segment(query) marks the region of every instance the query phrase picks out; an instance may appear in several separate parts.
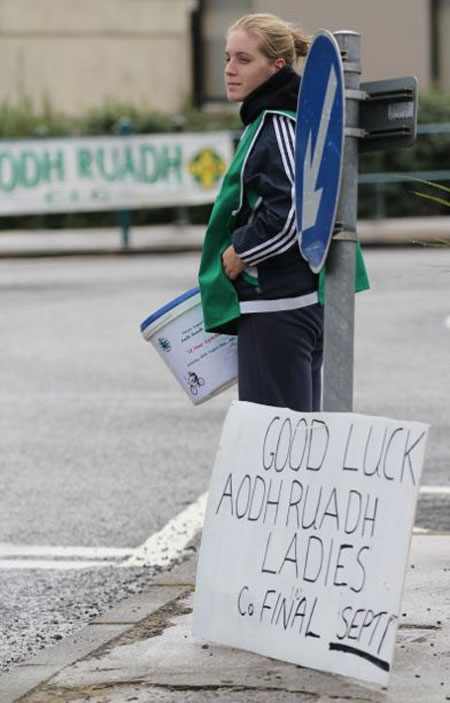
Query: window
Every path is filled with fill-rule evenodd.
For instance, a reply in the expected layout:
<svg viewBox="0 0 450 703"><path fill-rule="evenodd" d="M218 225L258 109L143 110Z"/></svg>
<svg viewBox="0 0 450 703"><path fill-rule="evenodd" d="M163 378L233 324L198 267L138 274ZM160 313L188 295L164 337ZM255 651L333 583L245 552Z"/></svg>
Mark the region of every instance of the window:
<svg viewBox="0 0 450 703"><path fill-rule="evenodd" d="M253 11L253 0L200 0L199 6L193 16L192 32L193 42L193 90L196 104L226 100L224 84L224 55L226 40L226 31L238 18Z"/></svg>
<svg viewBox="0 0 450 703"><path fill-rule="evenodd" d="M450 35L450 0L431 0L431 24L432 34L431 39L432 61L432 78L435 85L442 91L450 91L450 45L448 39Z"/></svg>

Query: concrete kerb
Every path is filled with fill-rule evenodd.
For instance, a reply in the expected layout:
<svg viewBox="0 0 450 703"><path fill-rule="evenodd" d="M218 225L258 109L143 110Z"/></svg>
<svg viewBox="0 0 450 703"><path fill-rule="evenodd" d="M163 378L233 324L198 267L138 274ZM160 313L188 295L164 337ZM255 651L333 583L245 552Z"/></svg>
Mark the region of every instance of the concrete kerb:
<svg viewBox="0 0 450 703"><path fill-rule="evenodd" d="M138 254L200 251L206 228L202 225L193 225L179 226L169 224L149 227L136 227L131 229L128 249L123 249L120 228L60 230L0 231L0 258L14 258L54 256L109 255L134 255ZM396 218L377 220L363 220L358 223L358 234L363 245L378 246L432 246L450 242L450 217L432 216L425 218Z"/></svg>
<svg viewBox="0 0 450 703"><path fill-rule="evenodd" d="M15 667L9 672L0 677L0 703L12 703L31 691L36 687L45 683L63 669L80 660L130 630L138 623L149 618L156 612L192 589L194 581L195 562L190 560L154 580L148 590L125 599L120 602L80 631L66 638L61 642L45 650L32 658Z"/></svg>
<svg viewBox="0 0 450 703"><path fill-rule="evenodd" d="M195 642L190 635L190 601L195 579L196 560L192 558L154 580L146 592L126 598L79 633L48 649L0 679L1 703L12 703L20 698L22 703L78 703L86 699L93 703L124 703L131 698L138 703L153 701L208 701L218 695L231 701L311 701L320 702L353 700L382 703L436 703L450 700L450 683L448 662L450 654L450 590L448 586L450 571L450 535L428 534L413 537L391 682L388 691L361 684L355 681L283 663L238 650Z"/></svg>
<svg viewBox="0 0 450 703"><path fill-rule="evenodd" d="M150 227L135 227L130 232L128 248L124 249L120 228L53 230L11 231L0 232L0 258L29 258L53 256L66 256L131 255L146 253L160 253L194 251L200 251L205 231L205 226L184 226L163 225Z"/></svg>

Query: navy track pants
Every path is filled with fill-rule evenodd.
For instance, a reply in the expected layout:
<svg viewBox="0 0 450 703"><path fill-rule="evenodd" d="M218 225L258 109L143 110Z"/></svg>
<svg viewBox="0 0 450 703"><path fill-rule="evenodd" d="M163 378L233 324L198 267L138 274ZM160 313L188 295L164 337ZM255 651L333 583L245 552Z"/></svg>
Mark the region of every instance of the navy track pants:
<svg viewBox="0 0 450 703"><path fill-rule="evenodd" d="M323 308L319 303L306 307L289 311L244 314L239 318L238 339L238 376L239 400L287 408L304 412L319 411L321 406L321 369L323 358Z"/></svg>

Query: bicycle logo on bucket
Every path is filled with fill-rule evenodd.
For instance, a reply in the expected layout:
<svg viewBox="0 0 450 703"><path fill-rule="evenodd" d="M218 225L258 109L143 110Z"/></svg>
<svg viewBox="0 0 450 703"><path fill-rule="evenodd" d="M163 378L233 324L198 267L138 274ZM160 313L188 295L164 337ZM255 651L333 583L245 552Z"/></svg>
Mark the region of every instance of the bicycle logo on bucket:
<svg viewBox="0 0 450 703"><path fill-rule="evenodd" d="M205 384L205 379L199 376L193 372L188 372L188 376L184 378L188 381L189 389L192 395L198 395L198 389Z"/></svg>

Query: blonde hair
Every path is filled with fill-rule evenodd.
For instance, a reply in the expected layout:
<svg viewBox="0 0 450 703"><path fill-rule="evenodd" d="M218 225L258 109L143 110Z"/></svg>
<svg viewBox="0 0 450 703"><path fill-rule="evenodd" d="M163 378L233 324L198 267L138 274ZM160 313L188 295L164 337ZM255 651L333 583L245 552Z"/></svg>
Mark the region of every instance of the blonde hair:
<svg viewBox="0 0 450 703"><path fill-rule="evenodd" d="M292 66L296 64L299 58L306 56L312 38L305 34L302 30L274 15L261 13L245 15L235 22L228 30L228 36L233 30L241 29L257 37L260 41L260 50L263 55L272 62L279 58L283 58L287 64Z"/></svg>

